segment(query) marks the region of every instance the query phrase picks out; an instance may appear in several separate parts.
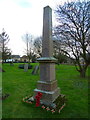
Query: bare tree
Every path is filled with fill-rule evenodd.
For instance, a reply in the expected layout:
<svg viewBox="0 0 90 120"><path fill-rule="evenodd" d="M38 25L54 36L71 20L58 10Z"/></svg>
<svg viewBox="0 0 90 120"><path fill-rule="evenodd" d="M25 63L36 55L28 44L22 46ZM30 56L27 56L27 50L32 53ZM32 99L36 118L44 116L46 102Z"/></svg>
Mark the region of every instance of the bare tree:
<svg viewBox="0 0 90 120"><path fill-rule="evenodd" d="M57 58L58 59L58 63L61 62L65 62L66 61L66 57L64 53L62 52L60 48L60 44L57 43L54 36L53 38L52 36L53 43L54 41L53 47L54 49L53 56ZM42 37L40 36L41 37L37 37L34 41L34 53L35 53L37 57L41 57L42 55Z"/></svg>
<svg viewBox="0 0 90 120"><path fill-rule="evenodd" d="M57 42L60 43L61 51L62 51L66 54L67 54L69 58L73 60L73 62L75 65L78 72L80 72L80 76L83 77L85 77L87 68L90 62L89 61L87 55L89 55L90 54L88 50L88 45L90 45L90 1L82 1L84 2L77 1L79 2L75 2L65 3L63 6L59 5L58 6L56 10L57 20L58 20L58 24L55 29L54 34L55 36L59 38Z"/></svg>
<svg viewBox="0 0 90 120"><path fill-rule="evenodd" d="M69 59L67 55L67 54L64 53L61 49L61 47L66 47L64 46L63 46L59 39L58 40L58 35L56 38L55 36L51 39L53 39L53 49L54 47L53 55L58 61L57 60L58 65L60 63L66 63L70 60L67 60ZM71 62L72 61L70 61L70 62Z"/></svg>
<svg viewBox="0 0 90 120"><path fill-rule="evenodd" d="M34 52L35 52L37 56L42 56L42 37L40 36L41 37L37 37L34 41Z"/></svg>
<svg viewBox="0 0 90 120"><path fill-rule="evenodd" d="M6 33L4 29L3 29L1 34L0 35L0 51L2 55L2 60L5 61L6 61L6 59L10 58L11 54L11 50L9 49L7 45L10 39L9 40L9 35Z"/></svg>
<svg viewBox="0 0 90 120"><path fill-rule="evenodd" d="M33 48L33 36L31 34L27 33L23 35L23 39L26 45L25 53L27 56L30 63L30 59L31 60L34 53Z"/></svg>

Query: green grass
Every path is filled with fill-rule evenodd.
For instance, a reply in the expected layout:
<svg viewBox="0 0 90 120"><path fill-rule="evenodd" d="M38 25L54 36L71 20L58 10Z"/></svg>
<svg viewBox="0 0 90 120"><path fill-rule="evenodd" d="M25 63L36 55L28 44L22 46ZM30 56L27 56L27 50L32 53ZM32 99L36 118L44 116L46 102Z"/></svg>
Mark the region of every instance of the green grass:
<svg viewBox="0 0 90 120"><path fill-rule="evenodd" d="M2 88L2 72L0 72L0 91ZM2 101L0 99L0 119L2 116ZM2 64L0 62L0 66L2 69ZM0 92L0 98L1 96L1 90Z"/></svg>
<svg viewBox="0 0 90 120"><path fill-rule="evenodd" d="M56 78L58 81L58 88L59 86L61 90L61 94L65 94L68 101L66 107L62 110L60 114L56 113L53 114L49 111L43 110L39 107L40 108L36 108L34 104L30 105L26 104L22 102L22 98L28 95L33 95L33 90L36 88L37 82L39 79L39 74L37 75L33 75L31 74L32 70L28 70L28 72L24 72L24 70L18 68L18 64L14 64L14 66L10 66L9 64L5 64L4 63L3 68L6 72L3 72L2 80L3 92L4 93L9 93L10 95L7 99L3 100L2 108L2 117L5 118L88 118L88 80L87 78L83 79L79 77L79 73L76 71L74 66L66 65L56 65ZM33 66L37 64L32 64Z"/></svg>

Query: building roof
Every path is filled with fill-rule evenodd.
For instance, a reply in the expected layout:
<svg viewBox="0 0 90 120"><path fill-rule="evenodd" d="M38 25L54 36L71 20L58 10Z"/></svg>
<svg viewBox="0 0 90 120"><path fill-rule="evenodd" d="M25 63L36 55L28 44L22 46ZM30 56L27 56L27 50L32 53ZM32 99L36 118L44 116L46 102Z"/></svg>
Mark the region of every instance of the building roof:
<svg viewBox="0 0 90 120"><path fill-rule="evenodd" d="M11 58L20 58L20 55L11 55Z"/></svg>

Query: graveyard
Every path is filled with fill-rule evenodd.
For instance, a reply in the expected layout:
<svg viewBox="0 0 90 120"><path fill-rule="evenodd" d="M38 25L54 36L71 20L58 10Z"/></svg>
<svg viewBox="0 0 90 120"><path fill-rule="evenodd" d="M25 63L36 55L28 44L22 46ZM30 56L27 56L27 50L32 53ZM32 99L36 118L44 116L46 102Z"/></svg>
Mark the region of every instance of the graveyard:
<svg viewBox="0 0 90 120"><path fill-rule="evenodd" d="M54 56L53 53L54 48L53 50L52 29L52 10L49 6L45 6L43 10L43 23L42 44L42 55L36 59L36 63L31 62L25 63L6 63L2 64L2 68L0 68L0 71L2 75L2 97L0 97L0 99L2 102L2 118L88 118L88 86L88 78L90 77L88 73L90 68L89 64L90 64L87 58L87 64L84 63L85 61L81 64L77 65L74 58L72 58L73 60L73 64L69 63L56 64L57 60ZM79 72L77 72L81 70L83 74L84 73L86 72L86 77L82 74L82 76L80 76ZM78 67L83 68L83 69L78 69ZM86 67L88 67L88 69L84 69ZM77 66L74 66L74 62L75 64Z"/></svg>
<svg viewBox="0 0 90 120"><path fill-rule="evenodd" d="M9 94L9 96L2 100L2 117L5 118L88 118L88 77L82 79L81 77L80 79L79 73L78 73L73 65L55 65L56 74L57 84L58 82L58 87L60 87L61 91L61 93L66 95L67 101L67 103L65 107L61 112L60 114L58 113L54 113L52 114L51 112L44 109L43 111L41 107L36 107L35 104L26 104L22 102L22 99L26 96L31 96L35 93L34 92L33 90L36 88L37 82L40 78L40 71L38 71L38 74L34 75L32 73L33 69L28 69L28 71L26 73L23 69L19 69L18 67L19 63L15 63L14 66L10 66L10 64L3 64L3 69L6 71L1 74L3 74L2 79L3 94ZM32 63L30 64L34 67L33 68L39 63ZM87 74L88 76L88 72L87 70Z"/></svg>

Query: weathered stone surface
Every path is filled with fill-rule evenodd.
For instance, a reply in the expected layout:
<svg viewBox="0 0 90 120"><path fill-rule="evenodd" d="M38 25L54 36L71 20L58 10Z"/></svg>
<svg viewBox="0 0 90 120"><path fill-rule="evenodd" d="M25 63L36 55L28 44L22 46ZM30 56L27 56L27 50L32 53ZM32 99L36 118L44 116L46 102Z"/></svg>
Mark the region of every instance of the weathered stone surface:
<svg viewBox="0 0 90 120"><path fill-rule="evenodd" d="M41 90L48 91L52 91L56 89L57 87L57 81L55 80L51 82L47 82L39 81L38 82L37 88Z"/></svg>
<svg viewBox="0 0 90 120"><path fill-rule="evenodd" d="M35 66L32 72L33 75L37 74L39 69L39 68L38 64L37 66Z"/></svg>
<svg viewBox="0 0 90 120"><path fill-rule="evenodd" d="M60 94L60 90L57 86L57 83L55 73L55 64L56 60L53 56L53 46L52 42L53 44L52 39L52 11L50 7L48 6L44 8L44 12L43 16L44 14L43 21L43 33L42 48L42 57L38 59L38 60L40 64L40 81L38 81L37 87L38 88L34 89L34 97L33 95L34 99L36 95L39 91L40 92L42 93L41 103L45 104L48 103L49 105L53 104L53 103L55 100Z"/></svg>
<svg viewBox="0 0 90 120"><path fill-rule="evenodd" d="M40 66L40 80L43 81L51 81L55 80L55 64L53 63L41 63Z"/></svg>
<svg viewBox="0 0 90 120"><path fill-rule="evenodd" d="M33 96L36 96L37 92L41 92L43 94L41 100L41 101L46 102L44 101L50 102L54 102L55 100L59 95L60 90L61 89L57 88L53 91L45 91L37 89L34 89L35 95Z"/></svg>
<svg viewBox="0 0 90 120"><path fill-rule="evenodd" d="M27 72L28 70L28 64L25 64L24 67L24 72Z"/></svg>
<svg viewBox="0 0 90 120"><path fill-rule="evenodd" d="M53 48L52 35L52 9L48 6L44 8L43 19L43 36L42 49L42 56L45 57L52 57L53 55Z"/></svg>
<svg viewBox="0 0 90 120"><path fill-rule="evenodd" d="M53 57L40 57L42 58L38 58L37 61L40 63L44 63L42 62L47 63L54 63L58 60Z"/></svg>

